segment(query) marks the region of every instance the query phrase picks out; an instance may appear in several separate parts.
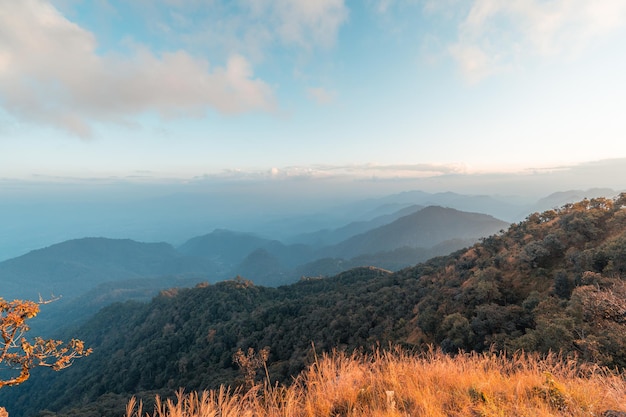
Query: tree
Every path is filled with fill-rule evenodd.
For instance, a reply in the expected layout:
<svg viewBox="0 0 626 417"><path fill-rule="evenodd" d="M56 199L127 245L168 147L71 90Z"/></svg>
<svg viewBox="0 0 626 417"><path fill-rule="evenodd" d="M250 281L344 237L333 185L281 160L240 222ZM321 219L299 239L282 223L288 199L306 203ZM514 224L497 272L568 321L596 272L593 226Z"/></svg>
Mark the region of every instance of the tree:
<svg viewBox="0 0 626 417"><path fill-rule="evenodd" d="M39 366L52 368L57 371L65 368L71 365L73 359L89 355L93 350L85 348L83 340L73 339L67 343L50 339L46 340L40 337L35 337L33 341L28 341L23 335L30 330L26 321L35 317L39 312L39 305L48 302L42 300L39 302L16 300L9 302L0 297L0 387L17 385L29 379L31 369Z"/></svg>
<svg viewBox="0 0 626 417"><path fill-rule="evenodd" d="M256 352L251 346L245 354L240 348L233 356L233 360L240 368L244 376L246 384L249 388L254 387L257 373L262 367L265 371L267 380L269 383L269 376L267 366L267 361L269 357L270 350L269 347L265 347L258 352Z"/></svg>
<svg viewBox="0 0 626 417"><path fill-rule="evenodd" d="M446 352L453 353L462 350L467 350L471 347L469 343L473 336L473 332L469 320L459 313L453 313L444 318L439 330L442 349Z"/></svg>

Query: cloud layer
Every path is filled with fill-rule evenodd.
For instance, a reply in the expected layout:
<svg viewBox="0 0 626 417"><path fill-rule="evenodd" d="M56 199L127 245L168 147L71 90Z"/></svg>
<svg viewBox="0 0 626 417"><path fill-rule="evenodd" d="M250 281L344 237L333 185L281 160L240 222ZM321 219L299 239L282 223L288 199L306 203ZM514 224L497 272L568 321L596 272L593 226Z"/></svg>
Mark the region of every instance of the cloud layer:
<svg viewBox="0 0 626 417"><path fill-rule="evenodd" d="M137 0L133 2L93 2L110 5L114 13L131 12L145 20L146 39L127 38L122 46L116 37L111 45L99 46L96 34L69 20L47 0L0 0L0 109L20 122L52 126L84 138L91 137L97 124L134 124L142 114L155 114L163 118L202 117L212 110L226 115L254 111L270 112L278 108L277 97L293 80L279 77L305 72L316 63L313 59L300 59L299 53L335 46L341 26L349 22L350 12L344 0ZM624 27L626 22L626 2L622 0L367 0L368 10L420 25L419 8L425 21L438 16L437 24L425 25L419 36L430 36L437 48L453 60L468 81L475 82L512 67L523 65L536 58L574 56L597 39ZM348 94L322 87L334 67L326 65L323 76L300 77L312 88L300 88L300 94L320 104L330 104L339 96L349 102ZM350 44L345 43L339 49L349 55ZM70 2L56 1L71 10ZM150 45L166 45L160 49Z"/></svg>
<svg viewBox="0 0 626 417"><path fill-rule="evenodd" d="M623 26L626 22L626 3L622 0L604 0L600 1L578 0L556 0L552 1L532 0L474 0L457 28L457 41L449 46L448 51L458 64L465 77L471 82L475 82L530 58L552 56L574 55L586 47L595 39ZM443 11L431 1L427 4L430 10Z"/></svg>
<svg viewBox="0 0 626 417"><path fill-rule="evenodd" d="M182 51L156 53L141 45L131 45L130 54L98 54L96 40L93 34L68 20L50 4L42 0L2 0L0 12L0 103L5 110L22 121L54 126L84 138L91 137L94 123L105 122L130 123L129 118L145 112L157 112L161 117L202 116L210 109L229 114L254 110L271 111L275 106L273 92L268 84L255 77L247 59L239 55L232 55L224 66L212 66L208 60Z"/></svg>

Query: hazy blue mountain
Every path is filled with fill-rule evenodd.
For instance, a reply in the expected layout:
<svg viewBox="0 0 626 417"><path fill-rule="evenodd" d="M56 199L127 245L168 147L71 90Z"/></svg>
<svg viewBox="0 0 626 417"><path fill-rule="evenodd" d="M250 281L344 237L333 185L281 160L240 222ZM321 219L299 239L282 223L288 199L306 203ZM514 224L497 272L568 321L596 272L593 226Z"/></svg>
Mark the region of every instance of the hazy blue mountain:
<svg viewBox="0 0 626 417"><path fill-rule="evenodd" d="M459 238L443 241L431 247L413 247L405 246L387 251L383 251L371 254L365 254L354 257L350 260L351 268L366 266L374 266L393 271L398 271L407 267L412 266L438 256L442 256L470 246L476 242L477 238L464 239ZM345 271L344 269L337 272L337 273Z"/></svg>
<svg viewBox="0 0 626 417"><path fill-rule="evenodd" d="M541 212L543 211L561 207L566 204L576 202L584 199L585 198L589 199L601 197L610 198L615 196L619 193L613 189L605 188L592 188L594 189L582 190L572 190L557 192L551 194L539 200L532 209L533 212Z"/></svg>
<svg viewBox="0 0 626 417"><path fill-rule="evenodd" d="M100 284L105 282L171 275L201 275L205 276L215 270L215 266L208 260L181 255L168 243L142 243L127 239L84 238L64 242L45 248L32 251L24 255L0 263L0 281L3 286L3 298L20 298L37 299L40 295L45 298L53 294L71 298L90 290Z"/></svg>
<svg viewBox="0 0 626 417"><path fill-rule="evenodd" d="M316 251L310 246L303 244L288 245L252 234L218 229L206 235L192 238L177 249L167 243L142 243L127 239L87 238L65 241L0 263L0 279L3 289L3 297L37 299L40 295L45 298L55 295L72 298L91 290L103 283L170 276L197 277L201 280L213 282L241 275L263 285L278 285L298 279L305 270L307 274L325 270L302 266L323 258L341 258L347 261L349 266L372 265L395 270L459 248L458 244L434 251L429 249L449 240L463 241L463 245L504 228L507 224L489 216L438 207L431 207L413 212L420 207L410 206L389 215L377 217L367 222L355 222L333 232L335 238L343 234L352 236L340 243ZM369 231L373 225L386 222L405 213L413 213ZM364 228L369 230L356 236L351 234ZM157 289L149 284L145 290L149 292Z"/></svg>
<svg viewBox="0 0 626 417"><path fill-rule="evenodd" d="M192 238L177 248L180 252L186 255L199 257L210 260L219 265L225 270L229 270L234 265L238 264L251 252L270 243L271 240L263 238L251 233L246 233L238 232L222 229L217 229L208 234Z"/></svg>
<svg viewBox="0 0 626 417"><path fill-rule="evenodd" d="M505 228L508 224L487 215L468 213L440 207L421 208L413 205L386 216L379 216L368 222L353 222L343 228L330 231L326 234L322 231L304 237L335 237L345 235L350 236L339 244L325 246L314 251L308 245L284 245L278 241L266 242L252 235L228 233L224 231L219 232L240 243L240 248L247 250L256 244L261 245L247 255L243 261L232 268L229 276L240 275L262 285L277 285L293 282L303 276L332 275L357 266L374 266L395 271L426 260L435 256L445 255L474 243L478 238L487 236ZM211 249L219 252L219 241L211 234L215 246ZM363 229L367 231L358 235L356 232ZM381 222L382 227L372 227Z"/></svg>
<svg viewBox="0 0 626 417"><path fill-rule="evenodd" d="M473 195L461 194L453 192L446 192L430 193L416 190L390 195L373 201L379 204L416 204L424 206L429 206L434 205L448 207L463 211L482 213L491 215L499 219L503 219L511 222L521 220L520 215L528 212L530 205L526 203L520 203L517 198L505 197L501 197L490 195Z"/></svg>
<svg viewBox="0 0 626 417"><path fill-rule="evenodd" d="M183 254L206 259L219 266L218 277L231 277L242 272L237 268L252 252L262 249L268 252L287 268L292 268L311 259L315 255L309 246L301 244L286 245L279 241L263 238L251 233L236 232L222 229L218 229L208 234L190 239L177 249Z"/></svg>
<svg viewBox="0 0 626 417"><path fill-rule="evenodd" d="M357 221L352 222L342 227L331 230L327 229L291 237L290 241L305 243L318 247L336 244L353 236L384 225L390 223L399 218L418 211L425 207L417 205L409 205L407 208L405 204L397 203L399 204L389 204L381 206L366 214L370 220ZM392 209L397 211L389 213Z"/></svg>
<svg viewBox="0 0 626 417"><path fill-rule="evenodd" d="M452 239L429 248L420 247L416 248L405 246L389 251L383 251L375 253L356 256L350 259L336 258L321 258L299 266L293 273L294 278L301 277L326 277L335 275L347 270L354 268L369 266L374 266L391 271L398 271L402 269L430 259L434 257L446 255L463 248L470 246L477 241L474 239Z"/></svg>
<svg viewBox="0 0 626 417"><path fill-rule="evenodd" d="M284 266L278 258L262 247L251 252L233 271L236 271L238 276L248 277L252 278L255 283L263 283L260 285L272 286L276 286L288 283L292 283L296 280L291 278L290 270Z"/></svg>
<svg viewBox="0 0 626 417"><path fill-rule="evenodd" d="M410 213L382 226L351 237L338 244L324 247L316 251L316 256L290 270L282 263L282 268L273 268L274 272L282 277L287 276L287 283L303 277L328 276L339 273L348 269L363 266L374 266L394 271L425 261L433 257L445 255L473 244L481 237L485 237L498 232L507 227L508 223L496 219L491 216L474 213L469 213L443 207L430 207L419 210L418 206L411 206L383 218L385 220L406 213ZM255 282L271 282L271 274L263 273L263 262L259 262L256 269L252 260L248 258L246 270L237 272ZM359 227L373 224L373 222L354 222L342 230L355 230Z"/></svg>
<svg viewBox="0 0 626 417"><path fill-rule="evenodd" d="M485 214L464 212L450 208L435 206L430 206L412 214L401 218L391 223L350 238L336 245L326 248L323 252L335 257L350 258L365 254L374 254L379 252L390 251L403 247L416 248L429 248L453 239L476 239L494 234L507 227L508 223Z"/></svg>
<svg viewBox="0 0 626 417"><path fill-rule="evenodd" d="M283 266L287 268L294 268L316 257L316 252L311 246L304 244L292 244L286 245L279 241L275 240L263 246L262 248L278 259Z"/></svg>
<svg viewBox="0 0 626 417"><path fill-rule="evenodd" d="M267 285L277 285L276 276L282 276L288 271L303 263L311 261L315 256L313 249L308 245L298 244L286 245L279 241L264 238L251 233L236 232L222 229L218 229L208 234L191 238L177 249L183 254L206 259L220 267L215 278L224 279L239 275L253 278L255 282Z"/></svg>

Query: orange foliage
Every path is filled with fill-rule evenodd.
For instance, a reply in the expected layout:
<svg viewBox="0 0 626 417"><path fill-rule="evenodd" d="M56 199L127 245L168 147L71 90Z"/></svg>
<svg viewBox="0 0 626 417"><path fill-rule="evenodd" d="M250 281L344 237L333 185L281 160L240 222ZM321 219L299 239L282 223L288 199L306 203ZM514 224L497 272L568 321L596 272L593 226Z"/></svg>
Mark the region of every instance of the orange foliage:
<svg viewBox="0 0 626 417"><path fill-rule="evenodd" d="M56 340L47 340L37 337L30 343L23 335L30 329L26 321L36 316L39 312L39 305L45 301L38 303L30 301L16 300L9 302L0 297L0 370L7 371L2 373L4 379L0 379L0 388L20 384L29 378L31 369L37 366L49 367L55 370L63 369L71 365L73 359L89 355L92 349L86 349L82 340L73 339L68 343Z"/></svg>

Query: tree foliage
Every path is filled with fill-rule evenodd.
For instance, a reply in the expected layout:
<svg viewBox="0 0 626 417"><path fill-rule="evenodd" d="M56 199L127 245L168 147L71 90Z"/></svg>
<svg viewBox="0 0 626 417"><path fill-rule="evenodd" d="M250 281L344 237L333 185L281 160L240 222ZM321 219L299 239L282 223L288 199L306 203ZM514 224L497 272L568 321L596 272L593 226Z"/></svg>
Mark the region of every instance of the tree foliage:
<svg viewBox="0 0 626 417"><path fill-rule="evenodd" d="M46 340L40 337L35 337L33 341L28 341L24 335L29 329L27 320L34 318L39 312L39 303L20 300L6 301L0 297L0 388L21 384L29 378L31 370L36 367L49 367L56 371L66 368L71 365L73 359L89 355L92 349L86 349L83 341L74 338L67 343L57 340L50 339Z"/></svg>

